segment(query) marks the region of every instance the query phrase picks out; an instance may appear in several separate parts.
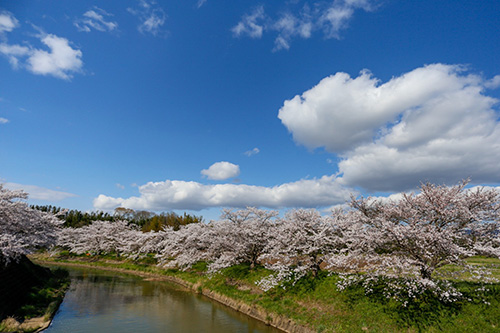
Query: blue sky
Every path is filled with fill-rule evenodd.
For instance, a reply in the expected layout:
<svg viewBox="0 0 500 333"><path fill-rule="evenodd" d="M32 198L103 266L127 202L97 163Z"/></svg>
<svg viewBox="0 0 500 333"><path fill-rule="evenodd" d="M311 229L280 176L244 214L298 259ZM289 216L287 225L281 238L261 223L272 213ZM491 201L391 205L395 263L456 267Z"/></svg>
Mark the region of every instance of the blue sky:
<svg viewBox="0 0 500 333"><path fill-rule="evenodd" d="M324 210L347 201L350 194L383 195L414 189L422 181L452 184L470 176L472 184L496 185L500 184L500 127L499 123L500 73L500 3L496 1L398 1L394 0L278 1L267 2L245 1L8 1L0 1L0 181L10 188L22 188L31 194L30 202L87 210L112 210L117 206L158 211L187 211L210 218L217 218L221 207L257 206L278 209L313 206Z"/></svg>

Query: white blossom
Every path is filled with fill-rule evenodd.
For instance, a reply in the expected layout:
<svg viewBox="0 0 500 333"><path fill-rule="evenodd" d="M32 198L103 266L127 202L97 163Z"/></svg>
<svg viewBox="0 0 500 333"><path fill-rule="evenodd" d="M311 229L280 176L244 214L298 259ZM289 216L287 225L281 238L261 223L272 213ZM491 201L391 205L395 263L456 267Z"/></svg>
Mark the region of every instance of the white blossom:
<svg viewBox="0 0 500 333"><path fill-rule="evenodd" d="M55 244L57 237L57 231L62 222L55 215L30 208L24 200L28 197L28 194L22 191L13 191L6 189L0 184L0 264L9 264L12 260L16 261L20 259L22 255L26 255L39 248L48 248Z"/></svg>

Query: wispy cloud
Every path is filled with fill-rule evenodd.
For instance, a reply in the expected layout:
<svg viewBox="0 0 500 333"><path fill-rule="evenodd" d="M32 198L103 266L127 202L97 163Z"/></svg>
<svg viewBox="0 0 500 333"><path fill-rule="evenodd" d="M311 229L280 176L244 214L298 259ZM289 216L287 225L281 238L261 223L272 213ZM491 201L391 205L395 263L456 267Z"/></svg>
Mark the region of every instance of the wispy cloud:
<svg viewBox="0 0 500 333"><path fill-rule="evenodd" d="M263 5L254 9L248 14L243 15L241 19L231 30L235 37L247 36L254 39L262 37L265 32L273 33L277 34L273 51L278 51L284 49L289 49L293 39L298 37L305 39L309 38L316 32L322 32L325 38L341 38L340 31L346 29L356 10L372 11L375 7L374 0L334 0L336 1L325 2L315 1L310 7L306 2L299 9L295 9L303 2L299 1L287 3L286 8L276 15L272 15L266 14Z"/></svg>
<svg viewBox="0 0 500 333"><path fill-rule="evenodd" d="M79 31L89 32L93 29L103 32L109 32L114 31L118 29L118 24L116 21L112 21L106 18L112 17L113 15L98 7L94 6L93 9L89 10L82 15L82 17L74 21L74 25L76 26Z"/></svg>
<svg viewBox="0 0 500 333"><path fill-rule="evenodd" d="M264 29L266 25L265 21L264 6L259 6L252 11L252 13L244 15L239 23L231 29L234 36L238 37L246 35L252 38L261 38L263 34Z"/></svg>
<svg viewBox="0 0 500 333"><path fill-rule="evenodd" d="M151 34L155 36L159 36L161 34L166 32L162 30L165 21L167 16L162 8L154 1L140 0L138 8L127 8L128 11L139 18L140 22L138 26L138 31L142 33L147 33Z"/></svg>
<svg viewBox="0 0 500 333"><path fill-rule="evenodd" d="M245 152L244 154L249 157L257 154L260 153L260 149L256 147L252 149Z"/></svg>
<svg viewBox="0 0 500 333"><path fill-rule="evenodd" d="M5 11L1 11L0 14L0 38L3 33L12 31L14 29L19 26L19 23L17 19L9 12Z"/></svg>
<svg viewBox="0 0 500 333"><path fill-rule="evenodd" d="M5 124L9 122L9 120L5 118L0 117L0 124Z"/></svg>
<svg viewBox="0 0 500 333"><path fill-rule="evenodd" d="M60 191L53 190L33 185L27 185L15 183L10 183L8 182L3 185L7 188L13 190L22 190L28 193L30 199L40 200L52 202L55 201L60 201L69 198L73 197L77 197L77 195L71 193Z"/></svg>
<svg viewBox="0 0 500 333"><path fill-rule="evenodd" d="M197 4L197 8L199 8L203 6L206 2L208 0L198 0Z"/></svg>
<svg viewBox="0 0 500 333"><path fill-rule="evenodd" d="M30 48L26 46L16 45L10 45L6 43L1 43L0 46L0 54L2 54L8 58L9 62L14 69L20 68L19 67L20 58L21 58L30 54L31 53L31 49Z"/></svg>

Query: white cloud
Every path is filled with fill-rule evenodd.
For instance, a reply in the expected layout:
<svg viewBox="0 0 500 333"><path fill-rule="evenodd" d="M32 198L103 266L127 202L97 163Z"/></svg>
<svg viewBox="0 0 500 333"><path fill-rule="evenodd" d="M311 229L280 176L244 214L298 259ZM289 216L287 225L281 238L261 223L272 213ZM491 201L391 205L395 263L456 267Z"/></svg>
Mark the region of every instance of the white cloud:
<svg viewBox="0 0 500 333"><path fill-rule="evenodd" d="M138 9L130 8L127 9L130 13L136 16L140 19L140 23L138 27L139 32L144 33L149 33L156 36L163 32L162 27L166 20L166 15L163 9L154 1L140 0Z"/></svg>
<svg viewBox="0 0 500 333"><path fill-rule="evenodd" d="M22 57L28 55L31 51L29 47L17 45L10 45L5 43L1 43L3 44L0 44L0 54L7 56L11 65L16 70L19 66L19 57Z"/></svg>
<svg viewBox="0 0 500 333"><path fill-rule="evenodd" d="M120 198L122 197L116 198L114 198L100 194L98 197L93 200L94 208L97 210L101 210L108 211L113 210L115 209L113 208L120 207L125 200L126 199Z"/></svg>
<svg viewBox="0 0 500 333"><path fill-rule="evenodd" d="M67 39L51 34L40 33L37 37L49 48L49 51L35 48L28 44L25 46L14 44L9 44L6 42L0 43L0 53L7 57L12 67L18 69L21 65L33 73L39 75L50 75L67 80L71 79L73 73L81 72L83 64L82 59L82 52L77 49L73 49ZM0 27L1 31L10 31L17 26L17 20L9 13L3 11L0 15ZM15 24L8 23L15 19Z"/></svg>
<svg viewBox="0 0 500 333"><path fill-rule="evenodd" d="M53 190L33 185L26 185L14 183L4 183L5 188L12 190L23 190L29 194L29 199L41 200L46 201L60 201L69 198L78 196L71 193Z"/></svg>
<svg viewBox="0 0 500 333"><path fill-rule="evenodd" d="M229 184L205 185L197 182L175 181L168 180L161 182L150 182L139 187L140 197L114 198L102 194L94 199L94 208L101 210L111 210L119 206L135 209L158 211L175 209L186 210L198 210L211 207L243 207L250 206L274 208L293 207L314 207L334 205L348 201L351 192L339 184L334 176L324 176L319 179L305 179L272 187Z"/></svg>
<svg viewBox="0 0 500 333"><path fill-rule="evenodd" d="M213 164L207 169L201 170L201 174L208 177L209 179L216 180L222 180L230 178L237 177L240 173L239 166L226 161L222 161Z"/></svg>
<svg viewBox="0 0 500 333"><path fill-rule="evenodd" d="M276 51L283 49L290 49L290 42L293 37L298 36L308 39L307 38L311 37L313 27L313 23L310 21L312 17L303 14L301 18L298 18L293 15L289 13L283 15L272 24L271 29L278 31L278 35L275 40L275 46L273 50Z"/></svg>
<svg viewBox="0 0 500 333"><path fill-rule="evenodd" d="M9 122L9 120L5 118L0 117L0 124L5 124Z"/></svg>
<svg viewBox="0 0 500 333"><path fill-rule="evenodd" d="M498 166L500 162L500 127L495 106L499 101L484 94L486 81L479 76L467 73L462 66L435 64L419 68L382 84L367 71L362 72L358 77L353 79L347 73L339 73L324 79L315 87L285 102L278 116L293 135L295 141L310 148L325 147L329 152L339 153L343 159L338 165L341 176L339 182L347 186L359 186L372 191L398 191L413 188L423 181L442 183L455 183L461 179L471 177L474 182L498 182Z"/></svg>
<svg viewBox="0 0 500 333"><path fill-rule="evenodd" d="M289 50L292 39L298 37L306 39L311 37L315 31L322 31L325 38L335 38L340 39L340 32L347 27L356 10L372 11L374 7L372 4L373 0L336 0L331 2L316 1L310 6L306 3L299 1L288 2L284 10L275 16L265 14L263 6L258 7L249 14L244 15L240 21L231 29L235 37L246 35L252 38L261 38L264 32L273 32L277 33L274 43L273 51L278 51L284 49ZM303 5L297 11L297 5Z"/></svg>
<svg viewBox="0 0 500 333"><path fill-rule="evenodd" d="M251 150L246 151L244 154L249 157L257 154L260 153L260 149L256 147Z"/></svg>
<svg viewBox="0 0 500 333"><path fill-rule="evenodd" d="M201 8L206 2L208 0L198 0L197 4L197 8Z"/></svg>
<svg viewBox="0 0 500 333"><path fill-rule="evenodd" d="M75 20L74 24L79 31L89 32L93 29L103 32L110 32L118 29L118 22L106 20L106 17L114 16L108 13L104 10L97 7L92 8L94 9L88 11L84 13L82 18Z"/></svg>
<svg viewBox="0 0 500 333"><path fill-rule="evenodd" d="M260 7L255 8L251 14L244 15L239 23L231 29L234 36L239 37L243 35L247 35L252 38L261 38L263 33L265 23L263 21L265 17L264 14L264 10L263 6L258 6Z"/></svg>
<svg viewBox="0 0 500 333"><path fill-rule="evenodd" d="M11 31L19 25L18 21L10 12L6 11L1 11L0 14L0 35L5 32L9 32Z"/></svg>
<svg viewBox="0 0 500 333"><path fill-rule="evenodd" d="M81 71L83 64L81 59L82 53L80 50L74 49L69 45L69 41L67 39L50 34L41 37L41 41L50 48L50 52L39 49L33 50L27 61L28 61L28 69L35 74L46 75L51 75L59 78L68 80L72 77L71 73Z"/></svg>
<svg viewBox="0 0 500 333"><path fill-rule="evenodd" d="M489 89L495 89L499 87L500 87L500 75L496 75L496 76L492 78L492 79L485 82L485 87Z"/></svg>
<svg viewBox="0 0 500 333"><path fill-rule="evenodd" d="M369 11L374 10L370 0L345 0L343 1L335 1L324 10L317 21L319 26L324 32L326 38L340 38L340 31L346 28L356 9L361 9L365 11Z"/></svg>
<svg viewBox="0 0 500 333"><path fill-rule="evenodd" d="M117 183L115 184L117 188L121 189L125 189L125 186L119 183Z"/></svg>

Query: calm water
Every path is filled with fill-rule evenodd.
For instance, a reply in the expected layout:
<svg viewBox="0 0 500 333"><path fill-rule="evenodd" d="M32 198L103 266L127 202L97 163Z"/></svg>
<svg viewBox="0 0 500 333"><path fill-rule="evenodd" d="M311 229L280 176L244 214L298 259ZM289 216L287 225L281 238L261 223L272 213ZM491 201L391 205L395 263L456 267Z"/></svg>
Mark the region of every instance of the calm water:
<svg viewBox="0 0 500 333"><path fill-rule="evenodd" d="M49 333L62 332L66 333L89 332L188 332L210 332L217 333L230 332L261 333L281 332L240 313L227 308L202 296L195 294L179 286L163 281L146 281L138 277L111 272L87 269L66 268L70 271L71 285L51 325L45 332Z"/></svg>

